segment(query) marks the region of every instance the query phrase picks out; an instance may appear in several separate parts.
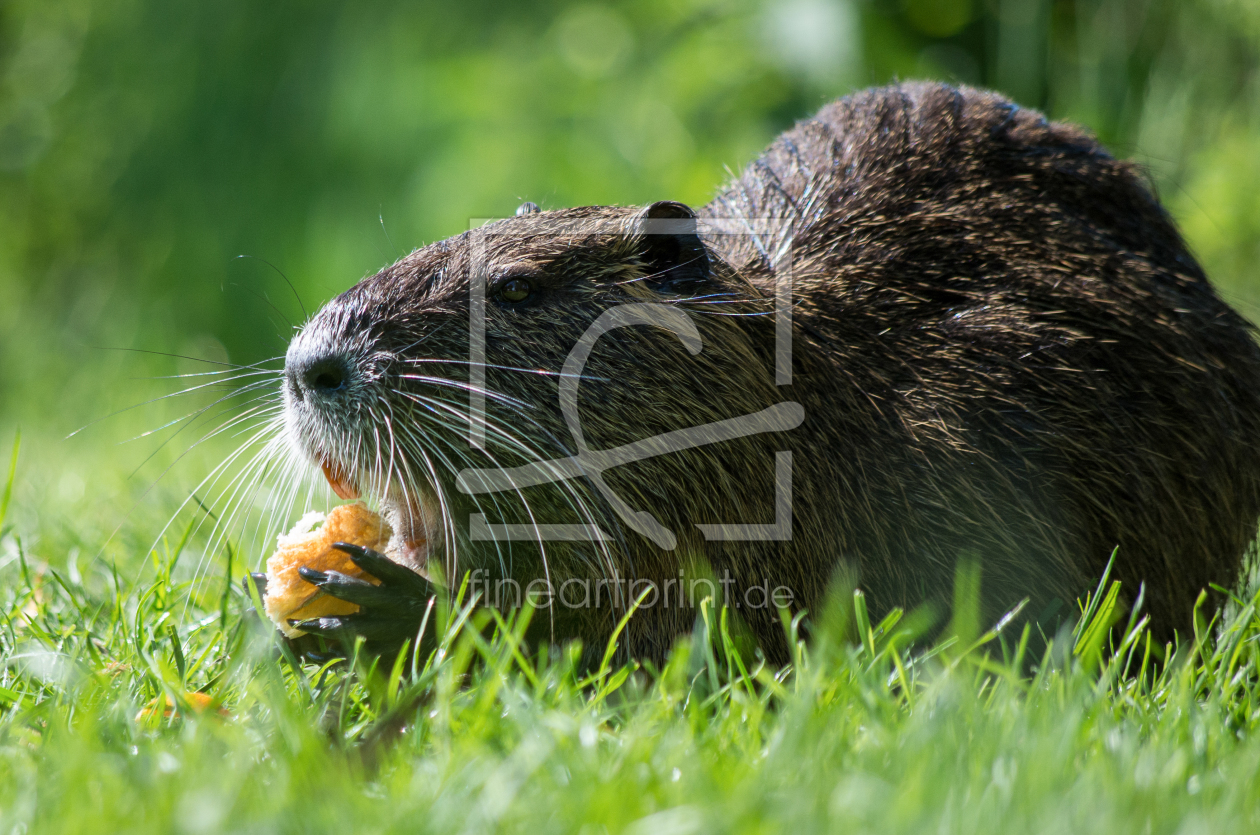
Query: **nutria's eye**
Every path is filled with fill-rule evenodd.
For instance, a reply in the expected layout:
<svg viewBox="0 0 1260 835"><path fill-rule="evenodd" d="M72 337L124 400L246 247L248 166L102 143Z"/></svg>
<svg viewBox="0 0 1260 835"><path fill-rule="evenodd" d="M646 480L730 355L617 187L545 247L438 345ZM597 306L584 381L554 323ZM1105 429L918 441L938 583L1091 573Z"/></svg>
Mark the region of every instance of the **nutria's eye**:
<svg viewBox="0 0 1260 835"><path fill-rule="evenodd" d="M510 278L498 284L495 289L495 295L502 301L513 304L518 304L527 300L533 295L533 288L528 280L521 278Z"/></svg>

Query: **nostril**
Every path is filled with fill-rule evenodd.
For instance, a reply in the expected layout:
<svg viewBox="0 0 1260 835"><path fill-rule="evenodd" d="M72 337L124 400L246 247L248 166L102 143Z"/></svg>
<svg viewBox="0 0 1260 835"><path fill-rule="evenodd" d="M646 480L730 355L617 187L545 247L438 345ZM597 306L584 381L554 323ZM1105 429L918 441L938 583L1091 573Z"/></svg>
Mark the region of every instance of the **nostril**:
<svg viewBox="0 0 1260 835"><path fill-rule="evenodd" d="M303 374L303 383L307 389L322 394L333 394L345 388L349 377L349 372L344 362L338 359L329 359L316 362Z"/></svg>

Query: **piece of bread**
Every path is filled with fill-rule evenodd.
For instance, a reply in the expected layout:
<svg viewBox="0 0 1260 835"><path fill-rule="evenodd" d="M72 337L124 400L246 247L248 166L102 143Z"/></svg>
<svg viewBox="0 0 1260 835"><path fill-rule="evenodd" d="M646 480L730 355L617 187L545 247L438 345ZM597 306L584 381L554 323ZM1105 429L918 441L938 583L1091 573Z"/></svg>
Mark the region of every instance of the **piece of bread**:
<svg viewBox="0 0 1260 835"><path fill-rule="evenodd" d="M358 611L358 606L326 595L299 575L298 568L303 566L322 571L334 570L350 576L361 577L375 584L380 582L359 569L344 552L332 548L333 542L349 542L384 553L392 533L390 526L379 516L360 503L338 506L328 514L321 527L311 530L312 522L317 522L321 514L307 514L289 534L279 536L277 552L266 562L266 593L263 601L266 614L284 634L292 638L305 634L289 625L288 620L351 614Z"/></svg>

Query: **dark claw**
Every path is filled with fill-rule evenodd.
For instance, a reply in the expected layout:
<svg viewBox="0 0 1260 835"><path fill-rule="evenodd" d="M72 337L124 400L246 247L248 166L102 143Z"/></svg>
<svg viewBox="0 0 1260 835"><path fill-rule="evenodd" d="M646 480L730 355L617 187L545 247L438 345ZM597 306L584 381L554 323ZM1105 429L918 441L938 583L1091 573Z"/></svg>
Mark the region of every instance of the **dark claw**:
<svg viewBox="0 0 1260 835"><path fill-rule="evenodd" d="M323 617L306 620L289 620L290 625L299 630L326 638L345 641L349 645L356 636L362 636L368 644L369 651L379 651L378 643L401 644L401 639L396 639L400 624L391 619L358 615L335 617ZM414 638L414 634L405 637Z"/></svg>
<svg viewBox="0 0 1260 835"><path fill-rule="evenodd" d="M257 591L257 596L260 601L265 598L266 590L266 575L252 572L247 578L243 579L242 585L245 596L250 605L244 609L243 614L252 621L259 621L266 620L258 613L258 608L253 605L253 591Z"/></svg>
<svg viewBox="0 0 1260 835"><path fill-rule="evenodd" d="M414 571L391 560L374 550L350 543L338 542L331 546L347 554L358 567L387 584L395 584L406 587L428 590L429 583Z"/></svg>
<svg viewBox="0 0 1260 835"><path fill-rule="evenodd" d="M328 575L324 572L304 566L299 566L298 571L299 575L308 582L318 586L327 581Z"/></svg>
<svg viewBox="0 0 1260 835"><path fill-rule="evenodd" d="M373 607L386 611L396 607L399 593L383 586L379 586L358 578L349 576L337 571L321 572L310 572L302 571L302 576L332 597L365 607ZM311 575L322 575L317 578Z"/></svg>
<svg viewBox="0 0 1260 835"><path fill-rule="evenodd" d="M330 638L353 637L353 630L349 628L341 617L321 617L303 620L291 619L288 622L290 626L304 632Z"/></svg>

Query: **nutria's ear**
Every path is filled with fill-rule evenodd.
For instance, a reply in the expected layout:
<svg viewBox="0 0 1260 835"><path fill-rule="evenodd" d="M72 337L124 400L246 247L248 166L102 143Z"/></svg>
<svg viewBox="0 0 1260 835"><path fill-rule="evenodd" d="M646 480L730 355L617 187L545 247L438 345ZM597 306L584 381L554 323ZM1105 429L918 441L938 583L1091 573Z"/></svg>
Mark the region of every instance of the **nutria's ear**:
<svg viewBox="0 0 1260 835"><path fill-rule="evenodd" d="M697 231L697 215L691 208L678 202L662 201L650 205L636 217L637 233L640 240L640 253L649 269L649 274L646 280L658 289L667 292L689 292L692 285L708 280L710 267L709 258Z"/></svg>

